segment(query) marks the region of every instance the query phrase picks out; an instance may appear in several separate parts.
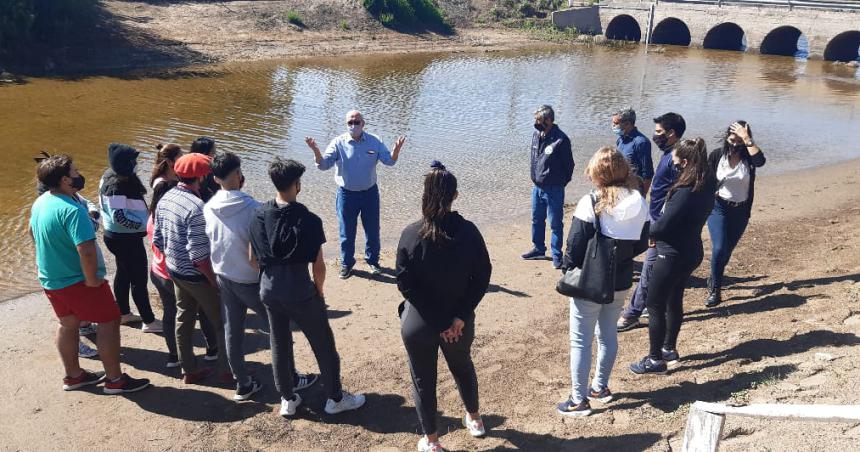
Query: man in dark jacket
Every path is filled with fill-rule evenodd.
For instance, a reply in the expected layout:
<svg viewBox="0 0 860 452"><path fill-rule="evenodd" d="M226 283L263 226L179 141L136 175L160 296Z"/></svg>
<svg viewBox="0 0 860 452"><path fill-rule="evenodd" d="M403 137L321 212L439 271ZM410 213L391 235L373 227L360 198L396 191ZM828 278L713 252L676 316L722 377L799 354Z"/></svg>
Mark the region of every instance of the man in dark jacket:
<svg viewBox="0 0 860 452"><path fill-rule="evenodd" d="M360 408L365 402L364 394L351 394L341 389L340 360L337 352L333 333L329 325L323 291L326 269L321 245L326 241L321 219L295 200L302 187L300 179L306 168L297 161L277 158L269 165L269 175L277 190L276 199L266 202L256 210L250 226L250 238L251 250L261 271L260 296L269 318L271 347L275 384L281 396L281 416L293 417L302 400L293 385L294 364L290 321L294 321L305 334L318 362L322 381L328 398L324 408L329 415ZM309 264L313 270L313 279L309 271Z"/></svg>
<svg viewBox="0 0 860 452"><path fill-rule="evenodd" d="M562 265L563 225L563 214L565 187L572 179L574 164L570 140L554 122L554 112L551 106L543 105L535 113L534 131L531 147L531 178L535 185L532 192L532 240L534 248L521 256L527 260L545 260L546 247L545 243L546 219L549 219L552 234L551 241L551 249L553 265L557 270Z"/></svg>

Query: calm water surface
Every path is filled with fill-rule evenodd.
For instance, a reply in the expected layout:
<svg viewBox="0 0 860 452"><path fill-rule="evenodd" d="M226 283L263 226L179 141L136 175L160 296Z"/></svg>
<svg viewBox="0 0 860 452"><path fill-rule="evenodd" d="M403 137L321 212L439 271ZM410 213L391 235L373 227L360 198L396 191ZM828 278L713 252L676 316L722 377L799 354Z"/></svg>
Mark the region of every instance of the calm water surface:
<svg viewBox="0 0 860 452"><path fill-rule="evenodd" d="M214 136L220 148L242 154L249 192L261 199L272 195L264 168L275 155L302 160L309 168L303 183L302 201L323 217L331 246L337 241L333 173L314 170L312 156L302 139L309 134L323 144L344 130L343 114L354 106L365 113L369 129L391 144L399 133L409 138L396 167L380 167L384 249L394 248L401 227L418 218L422 176L432 159L439 159L458 175L461 195L456 208L481 225L509 220L529 211L528 146L534 109L543 102L555 106L560 127L572 137L577 170L567 194L571 200L586 188L581 173L589 156L601 145L613 144L609 114L627 105L637 109L642 129L650 136L652 116L668 111L680 112L687 120L689 136L703 136L713 145L719 132L739 117L750 121L757 141L769 156L768 173L813 166L860 156L860 79L855 71L816 61L684 48L646 55L639 49L614 49L595 47L568 51L394 56L258 63L116 77L90 77L77 80L32 79L23 84L0 87L0 278L0 300L38 289L26 223L34 196L34 155L40 150L71 153L89 181L83 195L95 199L98 179L106 166L106 145L112 141L131 143L143 152L140 168L150 169L157 142L176 142L186 147L198 135Z"/></svg>

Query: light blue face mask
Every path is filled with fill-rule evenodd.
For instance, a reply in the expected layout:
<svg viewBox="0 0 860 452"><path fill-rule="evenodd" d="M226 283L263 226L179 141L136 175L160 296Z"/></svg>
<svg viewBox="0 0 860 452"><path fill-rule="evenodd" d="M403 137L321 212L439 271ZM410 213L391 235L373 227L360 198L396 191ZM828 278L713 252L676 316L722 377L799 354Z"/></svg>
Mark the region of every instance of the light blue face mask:
<svg viewBox="0 0 860 452"><path fill-rule="evenodd" d="M614 126L612 129L613 133L617 136L619 136L619 137L623 135L623 131L621 127L619 126Z"/></svg>

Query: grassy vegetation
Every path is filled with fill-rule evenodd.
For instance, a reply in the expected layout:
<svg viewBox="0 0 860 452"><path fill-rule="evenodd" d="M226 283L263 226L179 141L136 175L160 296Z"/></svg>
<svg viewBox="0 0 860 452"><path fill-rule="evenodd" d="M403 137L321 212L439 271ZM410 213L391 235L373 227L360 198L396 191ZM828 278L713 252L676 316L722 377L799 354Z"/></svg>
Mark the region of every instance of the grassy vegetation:
<svg viewBox="0 0 860 452"><path fill-rule="evenodd" d="M288 22L302 28L306 26L298 12L293 10L290 10L285 13L285 16Z"/></svg>
<svg viewBox="0 0 860 452"><path fill-rule="evenodd" d="M0 52L6 53L19 51L23 51L32 46L53 46L61 43L73 37L76 32L81 27L93 25L98 15L98 0L0 0Z"/></svg>
<svg viewBox="0 0 860 452"><path fill-rule="evenodd" d="M366 10L380 21L386 27L404 31L418 31L429 30L447 34L452 33L453 29L444 16L442 12L432 0L363 0L363 4Z"/></svg>
<svg viewBox="0 0 860 452"><path fill-rule="evenodd" d="M498 21L534 18L539 19L547 18L551 12L559 9L566 4L566 0L496 0L494 6L486 13L487 19Z"/></svg>
<svg viewBox="0 0 860 452"><path fill-rule="evenodd" d="M349 23L345 20L340 20L338 24L338 28L345 31L350 29L350 27Z"/></svg>

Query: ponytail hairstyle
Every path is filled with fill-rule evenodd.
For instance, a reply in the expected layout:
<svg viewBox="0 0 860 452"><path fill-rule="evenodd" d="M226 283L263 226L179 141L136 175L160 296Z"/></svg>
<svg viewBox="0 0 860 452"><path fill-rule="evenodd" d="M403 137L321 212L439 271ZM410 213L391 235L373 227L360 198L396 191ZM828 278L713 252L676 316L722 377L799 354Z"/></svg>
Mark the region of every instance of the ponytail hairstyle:
<svg viewBox="0 0 860 452"><path fill-rule="evenodd" d="M686 160L687 163L682 170L675 183L669 191L667 198L673 194L678 188L685 187L692 187L692 191L696 192L703 188L706 180L709 176L709 169L707 163L707 151L705 143L703 139L699 138L683 140L677 143L674 149L675 155L681 160Z"/></svg>
<svg viewBox="0 0 860 452"><path fill-rule="evenodd" d="M164 177L170 166L170 162L175 162L183 153L183 152L180 146L175 144L159 144L154 147L158 150L149 183L151 188L156 179Z"/></svg>
<svg viewBox="0 0 860 452"><path fill-rule="evenodd" d="M442 228L443 223L451 211L451 206L457 194L457 180L453 173L449 172L441 162L434 160L431 164L431 170L424 176L424 189L422 201L423 224L420 230L420 236L432 242L440 242L452 239Z"/></svg>
<svg viewBox="0 0 860 452"><path fill-rule="evenodd" d="M149 213L154 216L159 202L164 195L170 190L178 185L178 181L173 180L169 180L159 184L153 189L153 194L151 202L149 206Z"/></svg>
<svg viewBox="0 0 860 452"><path fill-rule="evenodd" d="M623 154L613 147L603 147L596 152L587 165L585 175L590 179L597 189L597 201L594 209L596 215L611 210L618 202L623 190L633 190L638 189L640 183L631 170L630 166Z"/></svg>

